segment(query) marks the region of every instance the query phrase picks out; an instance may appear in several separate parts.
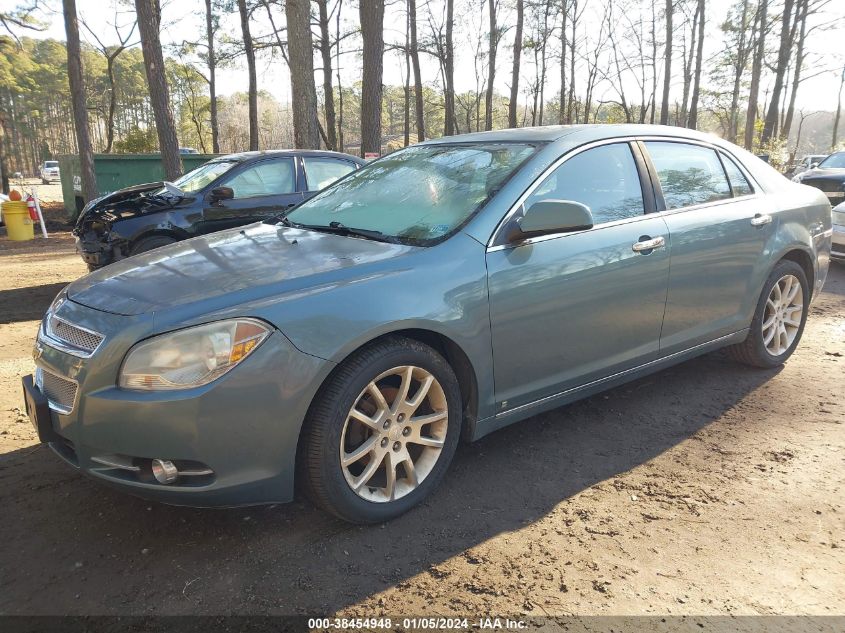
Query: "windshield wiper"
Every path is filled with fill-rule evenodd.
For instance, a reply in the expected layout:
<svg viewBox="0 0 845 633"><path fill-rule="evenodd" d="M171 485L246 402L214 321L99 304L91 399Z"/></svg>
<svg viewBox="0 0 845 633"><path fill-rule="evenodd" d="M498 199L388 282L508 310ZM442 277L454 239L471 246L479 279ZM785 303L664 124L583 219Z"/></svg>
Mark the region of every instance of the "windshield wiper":
<svg viewBox="0 0 845 633"><path fill-rule="evenodd" d="M319 225L303 224L292 221L285 216L279 221L286 226L302 229L348 236L362 237L366 239L391 243L401 243L398 238L384 234L380 231L361 228L349 227L337 221L330 222L329 225Z"/></svg>

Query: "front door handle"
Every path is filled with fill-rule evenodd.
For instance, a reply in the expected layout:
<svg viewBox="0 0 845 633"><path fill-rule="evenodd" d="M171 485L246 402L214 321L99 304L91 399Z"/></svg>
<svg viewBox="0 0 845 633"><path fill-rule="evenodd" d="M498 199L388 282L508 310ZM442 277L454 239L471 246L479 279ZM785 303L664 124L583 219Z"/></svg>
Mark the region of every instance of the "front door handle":
<svg viewBox="0 0 845 633"><path fill-rule="evenodd" d="M767 214L761 214L757 213L750 221L751 225L756 227L763 226L772 222L772 217Z"/></svg>
<svg viewBox="0 0 845 633"><path fill-rule="evenodd" d="M665 247L665 239L661 236L653 238L643 239L632 245L632 249L634 252L647 254L655 249Z"/></svg>

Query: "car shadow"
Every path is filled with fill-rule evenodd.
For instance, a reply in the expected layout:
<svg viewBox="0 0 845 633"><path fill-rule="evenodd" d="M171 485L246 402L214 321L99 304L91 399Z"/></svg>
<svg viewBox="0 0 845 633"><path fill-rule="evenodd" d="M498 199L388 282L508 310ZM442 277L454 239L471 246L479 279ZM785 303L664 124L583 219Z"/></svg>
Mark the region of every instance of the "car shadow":
<svg viewBox="0 0 845 633"><path fill-rule="evenodd" d="M367 598L419 574L436 574L440 563L498 535L520 529L550 514L559 504L591 486L642 465L695 435L778 372L746 369L717 352L501 430L473 444L461 446L441 487L422 505L388 524L355 527L335 519L302 500L287 505L221 510L177 508L140 500L97 484L66 466L46 447L29 447L0 456L0 505L3 509L3 546L0 555L0 614L200 614L253 613L326 615Z"/></svg>
<svg viewBox="0 0 845 633"><path fill-rule="evenodd" d="M56 296L69 283L65 282L55 283L4 290L0 290L0 324L4 324L42 319L45 313Z"/></svg>

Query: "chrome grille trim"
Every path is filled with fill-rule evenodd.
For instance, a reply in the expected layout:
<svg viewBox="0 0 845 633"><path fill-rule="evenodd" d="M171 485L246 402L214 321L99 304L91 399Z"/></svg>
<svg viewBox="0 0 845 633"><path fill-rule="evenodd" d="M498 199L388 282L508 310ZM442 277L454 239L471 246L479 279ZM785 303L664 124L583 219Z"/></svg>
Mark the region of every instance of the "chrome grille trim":
<svg viewBox="0 0 845 633"><path fill-rule="evenodd" d="M67 353L78 357L87 358L93 355L105 338L102 334L69 322L49 312L43 324L43 332L46 343Z"/></svg>
<svg viewBox="0 0 845 633"><path fill-rule="evenodd" d="M72 412L75 406L78 389L78 383L68 378L53 373L39 367L36 369L35 384L47 398L50 408L54 411L60 414L66 415Z"/></svg>

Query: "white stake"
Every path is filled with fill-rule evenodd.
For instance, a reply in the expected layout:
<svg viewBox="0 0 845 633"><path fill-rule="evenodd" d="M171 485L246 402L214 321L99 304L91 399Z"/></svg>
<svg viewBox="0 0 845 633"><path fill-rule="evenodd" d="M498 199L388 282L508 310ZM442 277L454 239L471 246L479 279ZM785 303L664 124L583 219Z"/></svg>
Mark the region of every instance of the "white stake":
<svg viewBox="0 0 845 633"><path fill-rule="evenodd" d="M42 234L45 239L49 237L46 229L45 223L38 196L37 191L33 191L33 195L42 233Z"/></svg>

